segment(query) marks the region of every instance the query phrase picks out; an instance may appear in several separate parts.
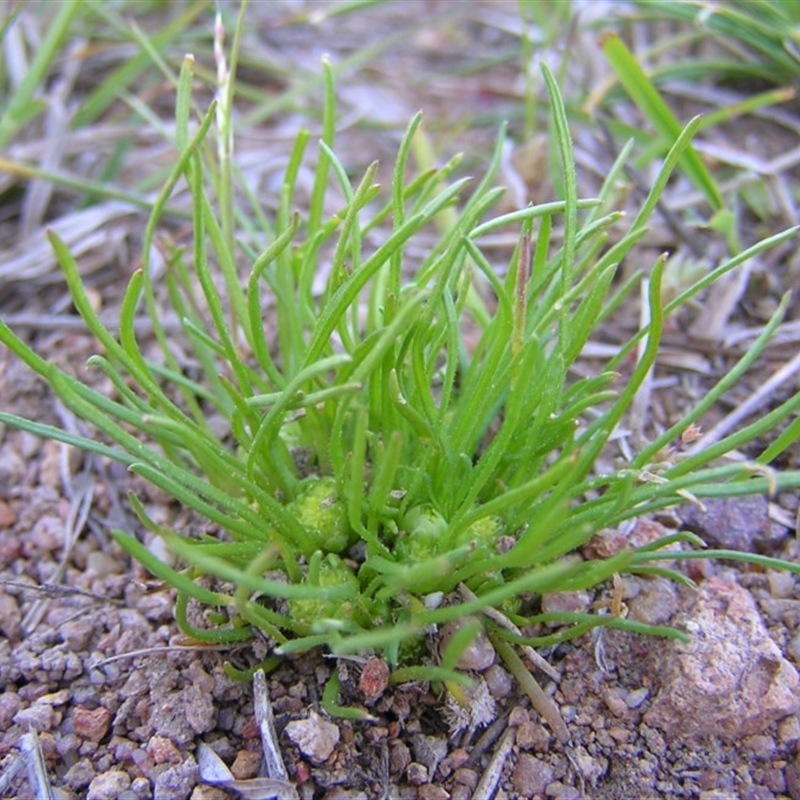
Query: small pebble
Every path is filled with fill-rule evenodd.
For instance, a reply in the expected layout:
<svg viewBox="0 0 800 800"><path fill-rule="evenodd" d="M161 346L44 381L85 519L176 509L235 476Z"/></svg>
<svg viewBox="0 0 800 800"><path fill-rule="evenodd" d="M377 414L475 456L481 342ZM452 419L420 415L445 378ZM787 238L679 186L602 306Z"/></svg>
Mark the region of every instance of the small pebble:
<svg viewBox="0 0 800 800"><path fill-rule="evenodd" d="M545 793L548 798L553 798L553 800L579 800L581 796L579 791L573 787L567 786L560 782L554 782L548 786Z"/></svg>
<svg viewBox="0 0 800 800"><path fill-rule="evenodd" d="M81 652L87 648L95 631L95 627L88 620L82 619L75 619L62 624L58 630L64 642L75 652Z"/></svg>
<svg viewBox="0 0 800 800"><path fill-rule="evenodd" d="M440 737L420 735L419 734L412 737L412 745L414 756L416 761L422 764L427 768L429 775L433 776L436 771L437 767L447 755L447 742Z"/></svg>
<svg viewBox="0 0 800 800"><path fill-rule="evenodd" d="M625 717L629 708L624 691L619 689L610 689L604 693L603 698L607 707L615 717Z"/></svg>
<svg viewBox="0 0 800 800"><path fill-rule="evenodd" d="M637 621L652 625L665 624L674 616L678 607L678 592L674 583L663 578L657 578L644 584L642 589L637 596L630 601L630 617Z"/></svg>
<svg viewBox="0 0 800 800"><path fill-rule="evenodd" d="M608 765L607 759L603 757L595 757L589 754L583 746L577 746L573 752L572 757L579 770L581 775L589 785L595 785L598 779L607 771Z"/></svg>
<svg viewBox="0 0 800 800"><path fill-rule="evenodd" d="M515 767L511 776L511 784L519 795L526 798L544 794L547 785L553 780L554 774L553 767L546 762L526 753L521 753L518 757Z"/></svg>
<svg viewBox="0 0 800 800"><path fill-rule="evenodd" d="M17 642L22 638L21 627L22 615L16 598L3 592L0 596L0 631L6 639L12 642Z"/></svg>
<svg viewBox="0 0 800 800"><path fill-rule="evenodd" d="M193 757L188 757L184 762L169 768L157 776L152 796L161 800L186 800L197 782L199 770Z"/></svg>
<svg viewBox="0 0 800 800"><path fill-rule="evenodd" d="M795 577L791 572L775 571L767 573L767 578L771 596L775 598L780 598L784 599L792 597L795 585Z"/></svg>
<svg viewBox="0 0 800 800"><path fill-rule="evenodd" d="M753 735L744 740L743 744L755 757L763 760L773 757L775 750L775 743L771 736L763 735Z"/></svg>
<svg viewBox="0 0 800 800"><path fill-rule="evenodd" d="M800 797L800 760L796 760L792 763L788 764L785 770L785 779L787 792L792 799Z"/></svg>
<svg viewBox="0 0 800 800"><path fill-rule="evenodd" d="M478 782L478 774L472 769L462 767L453 773L453 780L454 782L467 787L473 792Z"/></svg>
<svg viewBox="0 0 800 800"><path fill-rule="evenodd" d="M26 545L41 558L42 554L51 552L60 549L64 543L64 523L59 517L52 515L44 515L37 520L26 538Z"/></svg>
<svg viewBox="0 0 800 800"><path fill-rule="evenodd" d="M15 716L20 710L23 704L22 700L18 694L7 688L0 695L0 729L5 730L10 727Z"/></svg>
<svg viewBox="0 0 800 800"><path fill-rule="evenodd" d="M190 796L189 800L231 800L231 793L227 792L222 789L216 787L200 784L194 788Z"/></svg>
<svg viewBox="0 0 800 800"><path fill-rule="evenodd" d="M552 612L583 613L588 611L592 600L588 592L584 590L557 592L545 594L542 598L542 610L547 613Z"/></svg>
<svg viewBox="0 0 800 800"><path fill-rule="evenodd" d="M451 796L449 792L440 786L432 784L427 784L418 788L417 795L418 800L450 800Z"/></svg>
<svg viewBox="0 0 800 800"><path fill-rule="evenodd" d="M140 776L135 778L132 782L130 789L136 796L142 800L149 800L152 796L151 788L149 780L144 777Z"/></svg>
<svg viewBox="0 0 800 800"><path fill-rule="evenodd" d="M411 761L411 756L410 751L406 744L399 740L395 740L390 743L389 762L390 773L393 775L401 775L409 765Z"/></svg>
<svg viewBox="0 0 800 800"><path fill-rule="evenodd" d="M800 740L800 719L795 715L791 715L782 721L778 727L778 738L783 746L794 744Z"/></svg>
<svg viewBox="0 0 800 800"><path fill-rule="evenodd" d="M347 790L340 786L337 786L328 791L324 796L324 800L369 800L366 794L360 791Z"/></svg>
<svg viewBox="0 0 800 800"><path fill-rule="evenodd" d="M111 712L102 706L93 709L89 709L83 706L78 706L74 709L72 718L75 733L83 739L95 742L100 742L108 732L112 717Z"/></svg>
<svg viewBox="0 0 800 800"><path fill-rule="evenodd" d="M367 701L373 701L379 698L385 691L388 686L390 674L389 666L384 659L377 657L372 657L365 663L360 675L358 684L361 691Z"/></svg>
<svg viewBox="0 0 800 800"><path fill-rule="evenodd" d="M9 528L16 522L17 516L12 507L4 501L0 500L0 529Z"/></svg>
<svg viewBox="0 0 800 800"><path fill-rule="evenodd" d="M500 665L495 663L488 668L484 674L484 678L490 693L494 699L499 700L509 696L514 688L514 682L512 676Z"/></svg>
<svg viewBox="0 0 800 800"><path fill-rule="evenodd" d="M495 662L496 653L484 630L481 628L471 642L463 651L457 663L458 668L462 670L482 672L486 670ZM443 656L453 638L470 618L449 623L443 626L439 648L439 652Z"/></svg>
<svg viewBox="0 0 800 800"><path fill-rule="evenodd" d="M119 561L107 554L101 551L94 551L88 554L86 568L93 573L93 577L100 578L119 573L122 567Z"/></svg>
<svg viewBox="0 0 800 800"><path fill-rule="evenodd" d="M534 746L535 736L534 730L535 726L531 720L527 720L520 724L517 728L515 740L516 745L522 750L532 750Z"/></svg>
<svg viewBox="0 0 800 800"><path fill-rule="evenodd" d="M525 723L530 721L530 714L526 709L520 706L515 706L511 711L509 715L508 722L508 727L517 727Z"/></svg>
<svg viewBox="0 0 800 800"><path fill-rule="evenodd" d="M628 693L625 699L626 705L631 709L639 708L646 700L649 694L649 689L642 687Z"/></svg>
<svg viewBox="0 0 800 800"><path fill-rule="evenodd" d="M795 663L800 663L800 631L794 635L789 642L787 649L789 654Z"/></svg>
<svg viewBox="0 0 800 800"><path fill-rule="evenodd" d="M152 758L155 764L178 764L183 760L180 752L173 742L168 738L161 736L153 736L147 744L146 751Z"/></svg>
<svg viewBox="0 0 800 800"><path fill-rule="evenodd" d="M48 731L55 728L59 724L61 717L49 704L37 702L31 706L21 710L14 715L13 722L26 728L30 727L39 732Z"/></svg>
<svg viewBox="0 0 800 800"><path fill-rule="evenodd" d="M237 753L234 763L230 767L231 772L237 780L245 780L257 777L260 769L262 758L260 752L246 750L242 750Z"/></svg>
<svg viewBox="0 0 800 800"><path fill-rule="evenodd" d="M412 785L421 786L428 782L428 770L424 765L417 762L411 762L408 766L406 772L406 778Z"/></svg>
<svg viewBox="0 0 800 800"><path fill-rule="evenodd" d="M612 727L607 730L609 736L615 741L623 744L629 742L632 735L632 731L626 728L618 727Z"/></svg>
<svg viewBox="0 0 800 800"><path fill-rule="evenodd" d="M95 776L95 771L90 759L80 759L69 768L65 774L63 780L69 787L77 791L85 788L91 783Z"/></svg>
<svg viewBox="0 0 800 800"><path fill-rule="evenodd" d="M126 772L119 770L112 770L99 775L92 779L87 793L86 800L118 800L120 794L131 786L131 780Z"/></svg>
<svg viewBox="0 0 800 800"><path fill-rule="evenodd" d="M329 758L339 741L340 736L339 727L325 720L312 709L307 719L294 721L287 724L285 731L288 738L298 747L300 751L314 763L319 765L323 763Z"/></svg>

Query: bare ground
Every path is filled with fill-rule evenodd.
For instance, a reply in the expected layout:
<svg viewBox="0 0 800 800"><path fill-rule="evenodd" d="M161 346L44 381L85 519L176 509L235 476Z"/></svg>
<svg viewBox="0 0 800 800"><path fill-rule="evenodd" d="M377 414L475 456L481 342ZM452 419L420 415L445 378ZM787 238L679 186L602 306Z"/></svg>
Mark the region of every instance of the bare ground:
<svg viewBox="0 0 800 800"><path fill-rule="evenodd" d="M736 565L704 563L690 571L699 588L680 589L660 580L626 579L618 596L634 620L674 624L694 636L690 646L610 631L544 652L559 679L536 673L561 710L570 741L560 742L490 652L474 673L488 711L479 726L460 719L431 686L374 687L363 678L364 663L335 661L320 653L288 659L267 678L279 743L291 782L301 798L641 798L800 798L800 695L796 667L800 660L800 588L794 577ZM3 789L7 797L38 798L29 745L41 746L44 773L58 798L223 798L232 794L201 782L196 759L202 742L214 749L254 798L263 755L251 685L232 681L222 669L226 659L243 668L254 662L263 643L227 652L186 648L173 622L173 594L132 562L108 537L110 527L137 528L125 505L125 491L135 487L155 519L186 531L199 524L170 499L130 478L119 468L6 428L0 447L0 781L21 770ZM324 51L337 63L375 44L377 50L339 75L341 159L357 172L375 157L387 167L409 115L422 106L438 158L464 149L467 169L478 172L500 119L510 118L514 148L505 167L510 207L551 198L545 138L524 139L515 3L430 3L392 3L352 16L321 18L330 3L253 4L254 24L242 70L275 95L312 73ZM44 355L79 372L96 346L75 316L52 258L41 244L44 225L64 226L101 308L113 319L121 288L135 266L143 219L128 207L101 200L81 215L72 191L48 191L8 173L0 176L5 208L0 223L0 314ZM799 274L795 251L787 246L748 266L745 276L673 321L646 414L646 424L666 425L732 365ZM756 187L740 202L739 225L746 243L792 223L797 182L791 159L778 170L774 160L796 148L800 124L797 105L787 103L779 112L706 130L699 148L721 176ZM798 560L795 495L724 502L701 515L691 506L592 543L598 549L685 525L713 544ZM290 139L317 95L310 91L267 118L241 124L239 154L266 207ZM678 180L642 252L645 260L667 246L703 264L720 258L720 242L692 220L691 191ZM9 353L0 353L0 407L43 422L78 425ZM541 47L553 66L567 48L566 96L600 84L605 74L593 32L574 29ZM703 422L706 431L751 400L766 380L793 359L800 338L794 310L748 380ZM55 165L90 173L119 139L114 112L83 134L64 135ZM584 193L591 195L615 154L599 122L582 120L574 131ZM103 57L85 50L75 75L63 64L63 106L73 107L121 55L112 49ZM167 162L169 151L145 125L136 134L121 178ZM374 718L366 723L325 716L319 696L332 670L340 670L343 704L366 705ZM670 97L684 117L730 100L731 89L676 86ZM41 161L54 150L52 130L39 129L10 147L9 160ZM639 324L636 310L609 323L592 344L598 356ZM749 413L758 415L799 388L791 372ZM576 609L613 601L613 586L595 594L547 599ZM170 88L155 82L144 93L153 107L170 116ZM618 118L639 122L633 110L621 103L609 107ZM797 467L798 453L790 450L781 467ZM157 27L157 16L144 16L141 23ZM311 22L301 16L309 9L321 17ZM166 235L184 235L178 222Z"/></svg>

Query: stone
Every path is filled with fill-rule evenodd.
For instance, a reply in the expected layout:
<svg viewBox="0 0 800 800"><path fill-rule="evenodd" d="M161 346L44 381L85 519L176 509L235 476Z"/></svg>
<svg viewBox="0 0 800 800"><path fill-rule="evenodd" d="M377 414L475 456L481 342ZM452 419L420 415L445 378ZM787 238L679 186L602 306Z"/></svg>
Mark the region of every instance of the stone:
<svg viewBox="0 0 800 800"><path fill-rule="evenodd" d="M778 739L782 745L787 746L794 744L800 740L800 719L795 715L791 715L781 722L778 728Z"/></svg>
<svg viewBox="0 0 800 800"><path fill-rule="evenodd" d="M652 625L660 625L667 624L677 611L679 598L677 589L674 582L659 577L644 582L637 596L629 602L630 619Z"/></svg>
<svg viewBox="0 0 800 800"><path fill-rule="evenodd" d="M432 784L429 784L419 787L417 794L418 800L450 800L451 796L449 792L440 786Z"/></svg>
<svg viewBox="0 0 800 800"><path fill-rule="evenodd" d="M17 724L27 728L32 728L40 733L54 729L60 722L60 714L57 713L49 703L37 702L27 708L22 709L15 714L13 721Z"/></svg>
<svg viewBox="0 0 800 800"><path fill-rule="evenodd" d="M411 760L411 756L410 751L406 744L400 740L394 740L390 742L389 751L389 764L390 774L397 776L402 774L410 764Z"/></svg>
<svg viewBox="0 0 800 800"><path fill-rule="evenodd" d="M473 792L478 784L479 776L475 770L464 767L461 767L454 772L453 777L453 782L467 787Z"/></svg>
<svg viewBox="0 0 800 800"><path fill-rule="evenodd" d="M785 771L786 790L792 800L800 800L800 759L788 764Z"/></svg>
<svg viewBox="0 0 800 800"><path fill-rule="evenodd" d="M543 613L588 613L592 598L586 590L576 590L574 591L555 592L543 595L541 602Z"/></svg>
<svg viewBox="0 0 800 800"><path fill-rule="evenodd" d="M101 706L94 709L89 709L83 706L76 706L73 712L73 725L76 734L83 739L95 742L100 742L108 732L112 716L109 710Z"/></svg>
<svg viewBox="0 0 800 800"><path fill-rule="evenodd" d="M428 770L424 765L417 762L411 762L408 766L406 773L406 777L409 783L415 786L421 786L428 783L429 777Z"/></svg>
<svg viewBox="0 0 800 800"><path fill-rule="evenodd" d="M495 700L500 700L510 695L515 687L514 681L510 673L498 664L496 663L488 668L484 674L484 678L491 695Z"/></svg>
<svg viewBox="0 0 800 800"><path fill-rule="evenodd" d="M446 741L440 737L417 734L411 738L413 752L415 760L426 767L430 776L433 776L438 766L447 755L448 746Z"/></svg>
<svg viewBox="0 0 800 800"><path fill-rule="evenodd" d="M72 789L78 791L84 789L90 785L95 776L95 771L89 758L83 758L73 764L66 772L63 779L66 784Z"/></svg>
<svg viewBox="0 0 800 800"><path fill-rule="evenodd" d="M511 779L511 784L519 795L524 798L531 798L537 795L543 795L547 786L552 782L554 775L553 768L547 763L527 753L521 753L518 757Z"/></svg>
<svg viewBox="0 0 800 800"><path fill-rule="evenodd" d="M461 670L482 672L486 670L495 662L496 653L484 630L480 628L477 634L462 652L457 663L457 668ZM455 622L448 623L443 626L439 646L439 653L443 657L450 643L455 635L468 621L472 621L471 617Z"/></svg>
<svg viewBox="0 0 800 800"><path fill-rule="evenodd" d="M359 677L358 687L368 702L372 702L378 699L385 691L389 684L390 670L388 664L384 659L377 657L372 657L366 661Z"/></svg>
<svg viewBox="0 0 800 800"><path fill-rule="evenodd" d="M217 715L213 696L210 691L204 691L200 686L193 684L184 689L181 693L186 713L186 720L193 731L198 734L202 734L212 731L216 726Z"/></svg>
<svg viewBox="0 0 800 800"><path fill-rule="evenodd" d="M0 693L0 729L6 730L10 727L15 716L22 708L23 702L19 695L9 687Z"/></svg>
<svg viewBox="0 0 800 800"><path fill-rule="evenodd" d="M126 791L130 786L131 780L128 774L121 770L112 770L96 776L91 782L86 796L86 800L116 800L122 792Z"/></svg>
<svg viewBox="0 0 800 800"><path fill-rule="evenodd" d="M89 620L83 619L75 619L67 622L59 627L59 633L63 640L74 652L78 653L88 648L90 642L95 632L95 628Z"/></svg>
<svg viewBox="0 0 800 800"><path fill-rule="evenodd" d="M645 723L659 729L669 741L687 742L711 735L731 742L765 731L771 724L800 710L800 681L796 670L783 656L769 635L751 594L735 583L712 577L703 584L692 607L674 620L676 627L685 630L692 638L688 644L671 641L653 651L650 657L650 673L659 689L644 717Z"/></svg>
<svg viewBox="0 0 800 800"><path fill-rule="evenodd" d="M771 540L772 532L767 498L763 494L743 497L703 498L704 510L692 502L681 507L680 512L683 527L699 535L709 546L752 552Z"/></svg>
<svg viewBox="0 0 800 800"><path fill-rule="evenodd" d="M154 736L147 742L146 751L152 758L155 765L164 764L169 764L174 765L180 763L182 759L181 753L171 740L162 736Z"/></svg>
<svg viewBox="0 0 800 800"><path fill-rule="evenodd" d="M330 757L339 741L340 735L338 727L322 718L319 714L312 710L307 719L293 721L287 724L285 730L286 735L298 748L302 754L318 765L323 763Z"/></svg>
<svg viewBox="0 0 800 800"><path fill-rule="evenodd" d="M194 787L197 783L199 774L197 763L192 757L188 757L185 761L169 768L157 776L152 797L162 800L188 800Z"/></svg>
<svg viewBox="0 0 800 800"><path fill-rule="evenodd" d="M12 507L4 501L0 500L0 529L10 528L17 521L17 516Z"/></svg>
<svg viewBox="0 0 800 800"><path fill-rule="evenodd" d="M262 756L259 752L246 750L241 750L237 754L233 764L231 765L230 770L234 777L238 780L247 780L258 776L262 760Z"/></svg>
<svg viewBox="0 0 800 800"><path fill-rule="evenodd" d="M17 642L22 638L21 627L22 615L16 597L5 593L0 593L0 632L11 642Z"/></svg>

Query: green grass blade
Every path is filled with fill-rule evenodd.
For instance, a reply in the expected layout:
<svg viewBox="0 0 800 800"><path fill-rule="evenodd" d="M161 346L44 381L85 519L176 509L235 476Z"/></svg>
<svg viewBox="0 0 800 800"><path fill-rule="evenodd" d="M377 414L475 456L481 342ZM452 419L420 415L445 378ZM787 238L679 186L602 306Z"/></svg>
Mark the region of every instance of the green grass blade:
<svg viewBox="0 0 800 800"><path fill-rule="evenodd" d="M636 59L619 37L613 33L606 33L601 40L601 46L615 74L632 99L653 124L660 136L667 141L673 141L680 136L682 127L669 108ZM689 178L698 190L702 192L712 209L716 211L723 209L723 202L718 189L707 169L694 149L689 146L681 159L682 166Z"/></svg>

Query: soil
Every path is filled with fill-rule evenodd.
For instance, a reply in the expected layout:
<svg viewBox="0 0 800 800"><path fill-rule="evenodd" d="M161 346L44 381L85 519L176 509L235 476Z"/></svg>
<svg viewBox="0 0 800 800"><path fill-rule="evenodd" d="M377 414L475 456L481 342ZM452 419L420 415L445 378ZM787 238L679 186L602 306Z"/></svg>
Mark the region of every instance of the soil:
<svg viewBox="0 0 800 800"><path fill-rule="evenodd" d="M383 663L376 659L337 661L320 652L288 658L267 677L269 698L290 783L299 798L438 800L522 798L702 798L706 800L800 800L800 583L795 575L733 563L701 562L685 567L696 587L679 586L664 579L631 577L596 592L545 597L548 607L587 609L618 602L631 620L674 626L692 637L685 643L610 629L542 652L559 679L532 669L561 712L570 738L562 742L538 715L489 645L473 666L475 701L485 712L477 721L446 705L437 687L422 683L387 688ZM0 438L0 797L40 800L30 748L38 743L53 796L65 800L220 800L237 794L203 781L197 758L204 743L228 765L242 797L286 796L259 785L264 754L251 684L228 677L225 662L246 668L264 654L260 641L230 650L189 647L174 624L174 594L129 558L107 535L113 527L139 531L124 496L135 490L153 518L174 529L191 531L197 522L176 503L114 465L6 427ZM430 3L419 20L410 20L402 2L364 11L363 17L322 18L326 3L252 4L268 51L295 67L330 51L335 62L373 42L383 44L372 61L341 75L339 90L345 107L341 158L356 170L375 157L388 158L415 107L424 107L436 152L445 158L456 144L468 153L485 153L497 127L474 123L476 110L495 121L505 114L519 126L522 79L516 62L502 59L475 70L474 52L504 52L520 45L507 29L517 19L516 2ZM715 297L673 322L649 407L650 419L664 425L726 372L798 273L795 253L784 247L757 263L726 315L708 320ZM799 560L796 495L708 502L704 513L691 504L590 543L595 552L683 527L717 546ZM77 321L51 258L28 261L28 273L0 271L0 315L34 344L36 351L103 387L82 365L98 346ZM84 272L99 304L113 318L145 221L128 210L101 227L103 237L85 249ZM49 424L80 426L10 352L0 349L0 408ZM762 141L765 160L797 144L800 116L795 105L780 119L757 119L747 130L719 127L703 134L711 143L731 149ZM797 351L796 323L788 322L742 386L703 422L710 429ZM545 162L540 142L519 143L507 171L524 197L547 196L551 189L534 167ZM581 126L574 134L586 194L614 157L601 131ZM693 250L699 242L711 261L719 243L665 215L655 226L645 246ZM572 90L600 78L593 29L572 30L569 46L584 54L567 70ZM23 231L17 199L2 219L3 262L32 252L39 230ZM342 681L341 703L369 709L367 722L326 716L320 695L334 669ZM754 239L785 224L786 209L776 200L765 219L743 212L743 234ZM623 313L598 336L598 349L636 327L638 318ZM242 158L262 147L266 129L255 126L242 131ZM796 175L790 169L764 180L767 191L796 187ZM297 114L287 112L270 123L276 140L297 126ZM53 198L47 217L73 214L75 202L66 195ZM796 375L780 387L772 403L798 390ZM680 212L682 186L665 198ZM780 466L797 468L798 454L791 449ZM553 59L567 44L566 38L548 45ZM614 113L635 118L635 111L620 103ZM700 103L675 92L675 105Z"/></svg>

